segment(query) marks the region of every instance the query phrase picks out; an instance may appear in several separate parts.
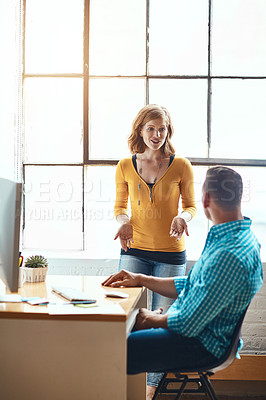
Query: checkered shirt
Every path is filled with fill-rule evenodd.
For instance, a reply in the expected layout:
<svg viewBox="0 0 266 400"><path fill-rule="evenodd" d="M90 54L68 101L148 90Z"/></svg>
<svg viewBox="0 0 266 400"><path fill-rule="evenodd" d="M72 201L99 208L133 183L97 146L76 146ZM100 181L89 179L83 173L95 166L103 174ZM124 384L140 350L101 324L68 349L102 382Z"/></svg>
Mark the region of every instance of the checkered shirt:
<svg viewBox="0 0 266 400"><path fill-rule="evenodd" d="M179 296L168 311L168 329L178 334L199 339L208 351L218 358L222 356L229 344L235 325L245 308L262 285L263 275L262 266L260 258L260 244L250 228L251 220L245 217L244 219L212 226L208 234L203 252L200 258L195 264L187 277L175 277L175 287Z"/></svg>

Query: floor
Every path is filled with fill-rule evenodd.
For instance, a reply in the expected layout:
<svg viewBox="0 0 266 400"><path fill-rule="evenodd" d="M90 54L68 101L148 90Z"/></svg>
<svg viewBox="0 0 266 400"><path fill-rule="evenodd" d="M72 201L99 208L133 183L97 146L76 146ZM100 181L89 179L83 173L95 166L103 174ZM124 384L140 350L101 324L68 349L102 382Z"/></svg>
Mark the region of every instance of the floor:
<svg viewBox="0 0 266 400"><path fill-rule="evenodd" d="M266 393L265 396L247 396L243 397L227 396L217 396L217 399L220 400L266 400ZM180 400L207 400L207 397L203 395L197 395L191 396L187 395L183 395ZM158 397L158 400L174 400L175 398L175 396L171 395L162 395Z"/></svg>
<svg viewBox="0 0 266 400"><path fill-rule="evenodd" d="M223 381L215 380L211 382L214 390L216 394L218 400L266 400L266 381ZM183 394L180 400L208 400L207 396L203 394ZM169 394L167 395L165 394L158 397L158 400L174 400L176 395ZM169 389L173 389L181 386L175 386L178 384L171 384L171 382L168 386ZM193 387L193 383L190 389L197 389L197 387Z"/></svg>

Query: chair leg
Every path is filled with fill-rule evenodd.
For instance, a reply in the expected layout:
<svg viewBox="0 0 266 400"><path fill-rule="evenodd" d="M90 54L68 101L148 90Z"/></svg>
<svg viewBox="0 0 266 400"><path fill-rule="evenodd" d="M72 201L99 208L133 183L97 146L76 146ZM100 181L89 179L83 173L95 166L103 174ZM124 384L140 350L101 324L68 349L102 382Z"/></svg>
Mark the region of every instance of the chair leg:
<svg viewBox="0 0 266 400"><path fill-rule="evenodd" d="M181 397L184 391L188 380L186 376L182 383L177 395L175 398L175 400L179 400Z"/></svg>
<svg viewBox="0 0 266 400"><path fill-rule="evenodd" d="M195 393L193 394L205 393L210 400L218 400L215 393L211 383L207 375L203 373L198 373L198 378L189 379L185 374L181 378L177 376L176 380L171 378L169 380L167 377L167 373L165 373L162 378L153 396L152 400L155 400L159 394L177 394L174 400L179 400L183 393ZM175 390L166 388L170 382L182 382L181 387ZM187 382L195 382L199 385L201 385L201 390L200 387L196 390L192 389L185 389Z"/></svg>
<svg viewBox="0 0 266 400"><path fill-rule="evenodd" d="M199 373L200 378L202 383L204 387L206 392L211 400L218 400L215 393L211 383L207 375L205 374Z"/></svg>
<svg viewBox="0 0 266 400"><path fill-rule="evenodd" d="M177 380L169 378L168 380L167 375L169 374L165 373L162 378L156 390L152 399L153 400L155 400L159 394L176 394L177 392L177 397L176 395L175 400L179 400L181 397L185 389L186 385L189 380L187 376L185 375L183 380L179 380L178 382L182 382L181 386L179 389L173 390L167 388L167 386L169 383L170 382L174 382Z"/></svg>

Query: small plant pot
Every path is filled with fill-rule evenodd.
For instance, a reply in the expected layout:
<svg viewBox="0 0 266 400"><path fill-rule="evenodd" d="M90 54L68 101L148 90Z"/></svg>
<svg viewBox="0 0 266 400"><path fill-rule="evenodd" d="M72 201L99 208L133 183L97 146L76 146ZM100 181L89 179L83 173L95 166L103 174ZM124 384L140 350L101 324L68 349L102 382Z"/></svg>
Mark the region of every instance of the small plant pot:
<svg viewBox="0 0 266 400"><path fill-rule="evenodd" d="M48 268L46 267L37 268L33 268L21 267L23 269L25 276L27 282L31 282L32 283L37 282L41 282L45 281Z"/></svg>

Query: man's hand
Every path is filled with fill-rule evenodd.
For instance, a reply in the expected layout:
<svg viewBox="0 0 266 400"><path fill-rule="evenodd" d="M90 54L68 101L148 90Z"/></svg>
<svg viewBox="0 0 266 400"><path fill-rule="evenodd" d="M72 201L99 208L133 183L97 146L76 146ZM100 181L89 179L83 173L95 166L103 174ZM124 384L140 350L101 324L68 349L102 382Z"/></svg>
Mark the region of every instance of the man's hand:
<svg viewBox="0 0 266 400"><path fill-rule="evenodd" d="M170 235L172 237L176 237L177 242L182 236L184 232L185 232L187 236L189 236L187 224L185 220L181 217L178 216L174 217L171 224Z"/></svg>
<svg viewBox="0 0 266 400"><path fill-rule="evenodd" d="M157 293L170 298L177 299L177 292L175 286L175 277L165 278L160 278L138 273L138 274L126 271L127 270L121 270L121 271L108 277L102 284L103 286L120 287L136 287L143 286Z"/></svg>
<svg viewBox="0 0 266 400"><path fill-rule="evenodd" d="M142 307L136 317L135 327L138 331L139 330L154 328L162 328L167 329L167 315L162 315L162 308L160 308L154 311L150 311Z"/></svg>
<svg viewBox="0 0 266 400"><path fill-rule="evenodd" d="M127 248L131 248L131 243L133 243L133 228L131 223L127 222L128 223L123 223L119 228L117 233L114 238L115 241L118 237L119 237L122 249L127 252Z"/></svg>
<svg viewBox="0 0 266 400"><path fill-rule="evenodd" d="M102 284L103 286L122 287L120 286L129 287L135 287L142 286L140 282L140 280L141 274L137 274L123 270L122 270L116 274L114 274L107 278Z"/></svg>

